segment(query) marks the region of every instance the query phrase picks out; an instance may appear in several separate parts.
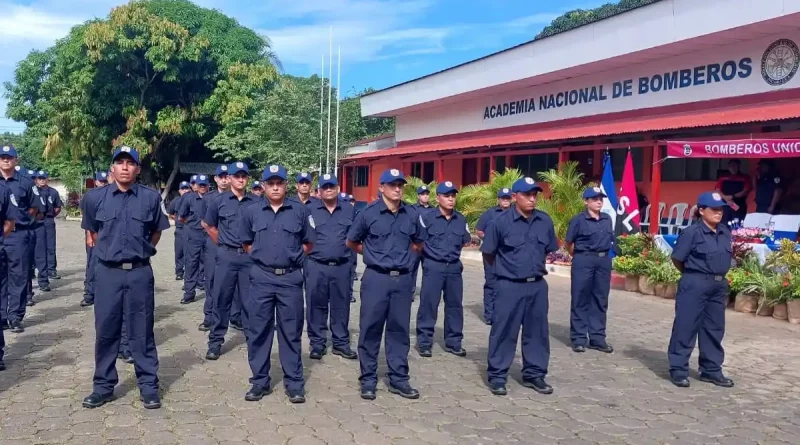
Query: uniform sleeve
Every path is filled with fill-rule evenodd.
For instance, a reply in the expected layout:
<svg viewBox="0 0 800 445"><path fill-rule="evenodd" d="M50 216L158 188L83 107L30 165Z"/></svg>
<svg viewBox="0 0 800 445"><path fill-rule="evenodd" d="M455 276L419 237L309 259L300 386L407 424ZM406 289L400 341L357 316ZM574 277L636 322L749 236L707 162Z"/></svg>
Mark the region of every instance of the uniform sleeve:
<svg viewBox="0 0 800 445"><path fill-rule="evenodd" d="M91 231L96 232L98 231L97 223L95 218L96 210L96 206L92 195L88 193L84 195L84 198L81 203L82 207L82 220L81 225L82 229Z"/></svg>
<svg viewBox="0 0 800 445"><path fill-rule="evenodd" d="M252 245L254 238L255 234L252 229L253 225L254 211L255 206L251 206L246 208L242 216L239 220L239 237L243 244L248 244Z"/></svg>
<svg viewBox="0 0 800 445"><path fill-rule="evenodd" d="M181 218L187 218L190 214L190 210L191 204L193 200L193 195L191 198L181 199L181 202L179 206L178 215Z"/></svg>
<svg viewBox="0 0 800 445"><path fill-rule="evenodd" d="M671 258L684 263L688 258L692 250L694 230L685 230L679 234L678 238L672 252Z"/></svg>
<svg viewBox="0 0 800 445"><path fill-rule="evenodd" d="M205 213L204 218L204 222L209 226L214 227L218 227L219 204L219 200L212 200L207 204Z"/></svg>
<svg viewBox="0 0 800 445"><path fill-rule="evenodd" d="M469 227L467 222L465 218L463 218L466 229L465 233L463 237L463 243L461 244L466 244L471 243L472 239Z"/></svg>
<svg viewBox="0 0 800 445"><path fill-rule="evenodd" d="M555 233L554 225L552 221L549 222L548 230L549 240L548 244L545 249L546 253L554 252L558 250L558 239Z"/></svg>
<svg viewBox="0 0 800 445"><path fill-rule="evenodd" d="M63 206L63 202L61 198L59 193L54 189L50 188L51 192L53 196L53 206L56 208L62 208Z"/></svg>
<svg viewBox="0 0 800 445"><path fill-rule="evenodd" d="M28 208L31 209L39 210L39 204L38 199L33 199L37 196L33 194L33 189L36 185L26 188L25 195L20 203L21 204L26 203Z"/></svg>
<svg viewBox="0 0 800 445"><path fill-rule="evenodd" d="M425 212L421 209L415 212L416 214L414 219L415 227L415 232L412 236L412 242L417 243L425 242L428 238L428 234L427 227L430 225L425 223L425 216L434 214L431 212Z"/></svg>
<svg viewBox="0 0 800 445"><path fill-rule="evenodd" d="M155 205L154 209L153 232L162 232L170 227L170 223L168 218L162 210L161 206L162 200L160 196L156 194Z"/></svg>
<svg viewBox="0 0 800 445"><path fill-rule="evenodd" d="M723 182L727 180L728 178L727 174L719 177L715 184L715 185L714 189L721 192Z"/></svg>
<svg viewBox="0 0 800 445"><path fill-rule="evenodd" d="M312 244L316 242L316 232L315 230L316 224L313 219L310 209L303 205L303 219L301 233L301 239L304 244L310 243Z"/></svg>
<svg viewBox="0 0 800 445"><path fill-rule="evenodd" d="M0 213L2 213L2 221L5 221L13 219L12 215L9 214L10 210L9 206L10 196L10 192L7 187L3 187L0 193Z"/></svg>
<svg viewBox="0 0 800 445"><path fill-rule="evenodd" d="M172 200L171 200L167 207L167 211L168 215L174 215L176 212L176 208L177 198Z"/></svg>
<svg viewBox="0 0 800 445"><path fill-rule="evenodd" d="M485 232L488 224L490 212L492 211L491 209L486 211L479 217L478 223L477 221L476 226L476 230Z"/></svg>
<svg viewBox="0 0 800 445"><path fill-rule="evenodd" d="M366 212L362 211L356 214L354 221L347 233L347 239L353 242L359 243L364 241L366 237L367 231L366 221L364 216Z"/></svg>
<svg viewBox="0 0 800 445"><path fill-rule="evenodd" d="M481 252L487 254L494 255L498 249L501 236L495 221L490 221L487 226L485 231L485 235L481 247Z"/></svg>
<svg viewBox="0 0 800 445"><path fill-rule="evenodd" d="M569 243L574 243L579 233L579 222L578 218L574 217L570 220L568 227L567 232L565 236L565 241Z"/></svg>

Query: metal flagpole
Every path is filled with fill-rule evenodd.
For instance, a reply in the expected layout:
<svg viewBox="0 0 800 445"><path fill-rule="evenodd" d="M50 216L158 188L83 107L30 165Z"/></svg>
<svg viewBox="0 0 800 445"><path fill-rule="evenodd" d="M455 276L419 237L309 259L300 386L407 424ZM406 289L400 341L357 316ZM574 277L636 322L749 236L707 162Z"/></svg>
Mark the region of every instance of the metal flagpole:
<svg viewBox="0 0 800 445"><path fill-rule="evenodd" d="M335 137L335 141L334 168L334 174L338 179L338 159L339 137L339 128L340 106L341 77L341 48L339 45L338 50L337 77L337 93L336 122Z"/></svg>
<svg viewBox="0 0 800 445"><path fill-rule="evenodd" d="M324 142L323 133L324 125L323 121L324 111L324 81L325 77L324 62L324 53L321 57L322 61L321 81L320 94L320 115L319 119L320 123L320 127L319 158L319 173L322 174L323 147Z"/></svg>
<svg viewBox="0 0 800 445"><path fill-rule="evenodd" d="M332 27L330 28L329 51L329 71L330 75L329 77L328 100L327 142L327 149L325 169L325 173L330 173L330 152L331 112L332 83L332 78L333 74L332 69Z"/></svg>

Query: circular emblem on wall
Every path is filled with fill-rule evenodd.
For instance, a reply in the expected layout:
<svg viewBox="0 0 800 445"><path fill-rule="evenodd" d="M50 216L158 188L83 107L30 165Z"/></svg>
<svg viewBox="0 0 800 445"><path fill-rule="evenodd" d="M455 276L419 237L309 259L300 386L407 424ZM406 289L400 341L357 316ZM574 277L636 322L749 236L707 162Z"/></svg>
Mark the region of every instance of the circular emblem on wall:
<svg viewBox="0 0 800 445"><path fill-rule="evenodd" d="M683 152L684 156L690 156L692 153L692 148L690 144L684 144L683 148Z"/></svg>
<svg viewBox="0 0 800 445"><path fill-rule="evenodd" d="M791 40L787 39L780 39L771 44L766 50L762 57L761 64L761 73L763 78L769 85L778 86L786 84L793 78L797 71L800 64L800 50L796 44Z"/></svg>

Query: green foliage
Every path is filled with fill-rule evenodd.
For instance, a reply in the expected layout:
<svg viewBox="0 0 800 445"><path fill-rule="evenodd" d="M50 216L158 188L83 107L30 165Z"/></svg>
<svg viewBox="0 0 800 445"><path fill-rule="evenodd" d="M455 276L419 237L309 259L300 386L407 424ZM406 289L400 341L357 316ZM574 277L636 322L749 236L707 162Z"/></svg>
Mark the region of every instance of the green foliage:
<svg viewBox="0 0 800 445"><path fill-rule="evenodd" d="M411 176L406 178L407 182L403 190L403 195L402 200L409 204L415 204L418 199L417 188L424 185L427 186L430 191L430 205L434 206L438 205L435 191L438 184L436 181L426 183L419 178Z"/></svg>
<svg viewBox="0 0 800 445"><path fill-rule="evenodd" d="M557 238L563 240L566 234L569 222L574 216L584 210L584 203L582 195L586 187L584 183L584 174L579 171L579 164L573 161L560 164L560 170L554 169L539 173L539 180L549 185L550 193L548 197L540 197L537 203L537 209L545 212L552 218Z"/></svg>
<svg viewBox="0 0 800 445"><path fill-rule="evenodd" d="M570 11L556 18L535 37L536 40L554 35L616 15L623 13L632 9L654 3L660 0L622 0L617 3L608 3L596 8L588 10L578 9Z"/></svg>
<svg viewBox="0 0 800 445"><path fill-rule="evenodd" d="M655 284L673 284L678 282L681 276L681 274L670 261L664 261L660 263L651 263L647 269L646 274L650 283Z"/></svg>
<svg viewBox="0 0 800 445"><path fill-rule="evenodd" d="M456 207L466 218L470 227L473 228L482 214L488 209L497 204L497 195L498 191L504 188L510 188L515 181L523 176L519 170L515 169L509 169L501 173L492 172L488 183L469 185L460 189L457 196Z"/></svg>
<svg viewBox="0 0 800 445"><path fill-rule="evenodd" d="M622 256L613 258L612 263L613 269L619 274L632 276L645 274L648 266L643 258L634 256L635 257Z"/></svg>
<svg viewBox="0 0 800 445"><path fill-rule="evenodd" d="M628 256L632 257L636 256L640 256L646 251L651 251L658 250L655 245L654 238L653 236L647 233L640 232L632 235L624 234L618 237L616 241L621 256Z"/></svg>

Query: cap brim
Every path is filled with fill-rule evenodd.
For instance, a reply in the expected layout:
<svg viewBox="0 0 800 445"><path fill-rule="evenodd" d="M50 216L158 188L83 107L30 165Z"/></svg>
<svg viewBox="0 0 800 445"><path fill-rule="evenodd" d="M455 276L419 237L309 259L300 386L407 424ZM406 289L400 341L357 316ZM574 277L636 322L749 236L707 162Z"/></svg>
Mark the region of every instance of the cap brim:
<svg viewBox="0 0 800 445"><path fill-rule="evenodd" d="M400 182L404 184L407 184L407 180L404 178L394 178L388 181L381 181L381 184L387 184L396 182Z"/></svg>
<svg viewBox="0 0 800 445"><path fill-rule="evenodd" d="M262 176L262 181L265 181L269 180L273 178L277 178L283 180L284 182L287 178L278 174L271 174L267 176Z"/></svg>
<svg viewBox="0 0 800 445"><path fill-rule="evenodd" d="M139 164L139 160L131 154L128 152L121 152L112 157L112 162L113 162L119 158L125 156L129 158L134 161L138 166Z"/></svg>
<svg viewBox="0 0 800 445"><path fill-rule="evenodd" d="M234 170L226 172L224 172L224 174L235 175L240 173L244 173L248 175L249 175L249 170L239 169L238 170Z"/></svg>

